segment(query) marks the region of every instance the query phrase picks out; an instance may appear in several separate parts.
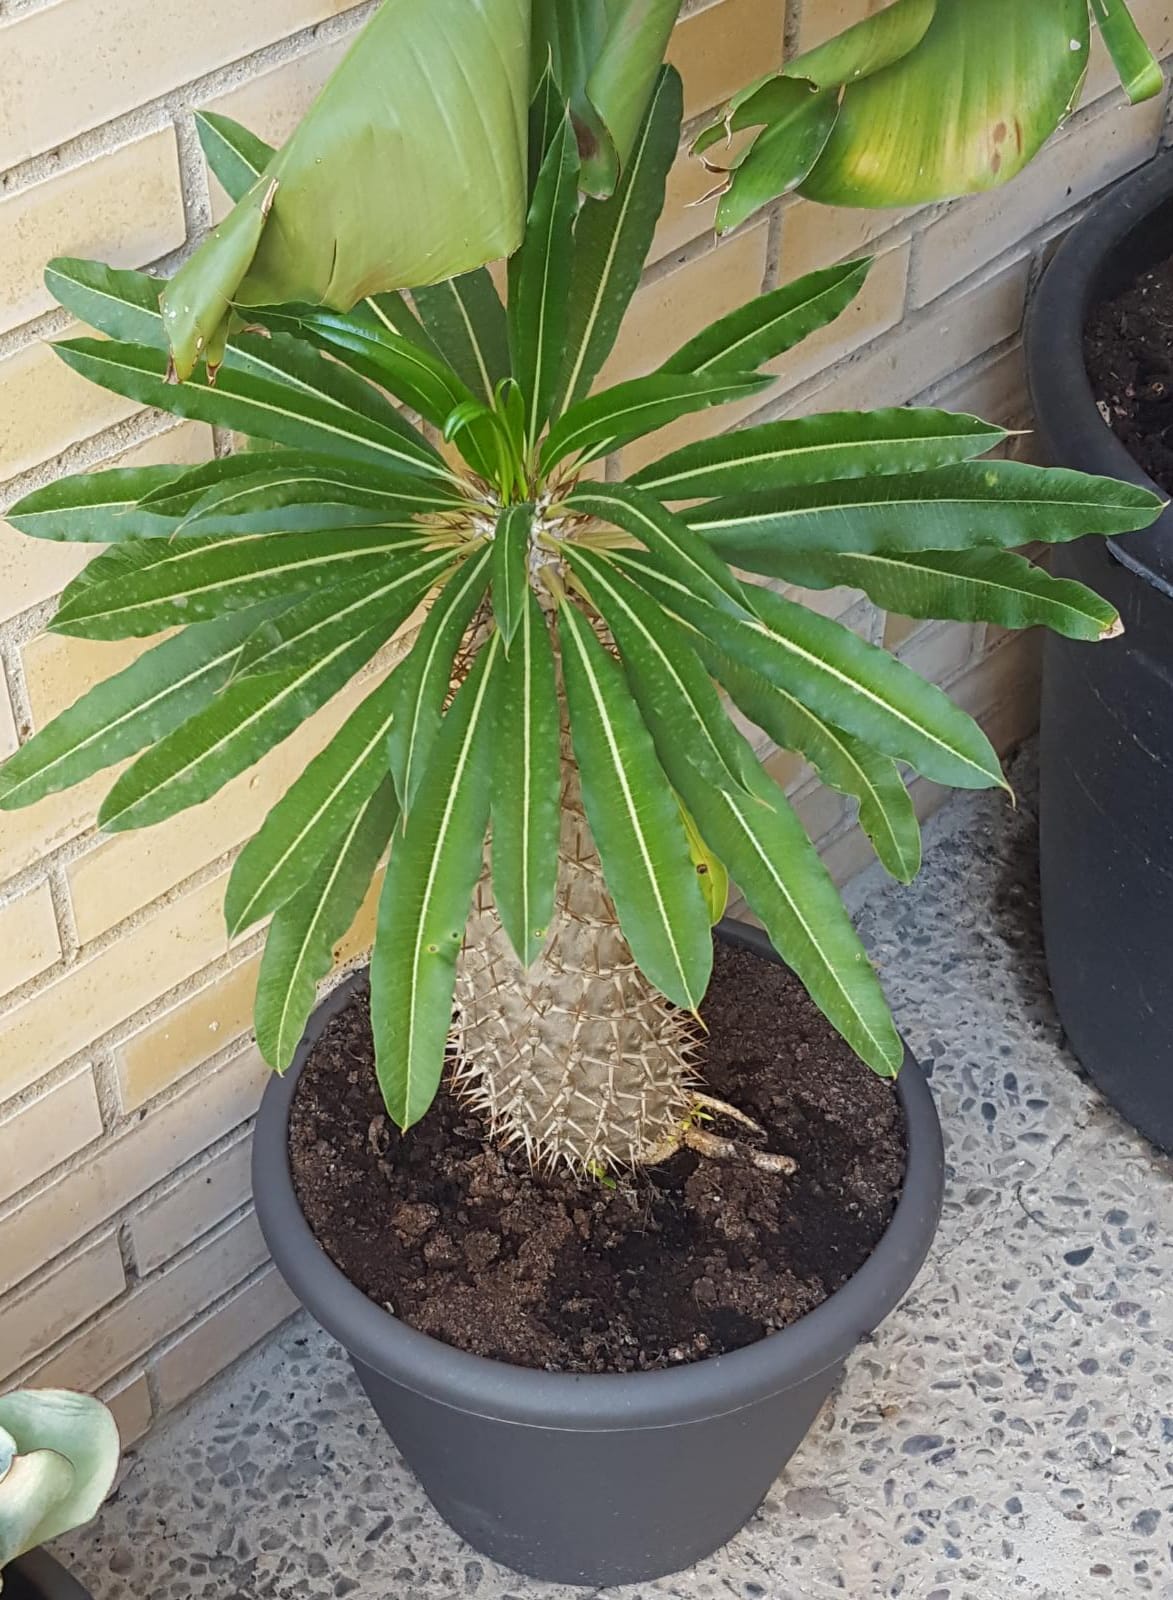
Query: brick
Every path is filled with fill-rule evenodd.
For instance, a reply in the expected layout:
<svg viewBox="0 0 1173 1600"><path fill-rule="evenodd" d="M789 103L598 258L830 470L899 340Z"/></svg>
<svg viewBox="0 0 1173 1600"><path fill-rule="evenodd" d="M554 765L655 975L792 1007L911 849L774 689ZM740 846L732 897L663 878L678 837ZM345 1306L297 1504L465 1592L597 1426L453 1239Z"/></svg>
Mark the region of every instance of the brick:
<svg viewBox="0 0 1173 1600"><path fill-rule="evenodd" d="M697 257L674 267L636 292L616 345L597 383L602 387L650 372L670 357L679 347L713 321L759 295L765 270L768 239L766 227L760 223Z"/></svg>
<svg viewBox="0 0 1173 1600"><path fill-rule="evenodd" d="M1031 424L1031 411L1023 346L1019 344L989 362L969 372L961 379L934 386L930 403L945 409L975 414L1009 429ZM1015 441L1013 447L1017 453L1022 441Z"/></svg>
<svg viewBox="0 0 1173 1600"><path fill-rule="evenodd" d="M900 405L1019 332L1031 263L1025 258L952 300L945 301L909 321L899 334L873 352L864 352L831 375L829 382L791 407L795 413Z"/></svg>
<svg viewBox="0 0 1173 1600"><path fill-rule="evenodd" d="M62 956L49 884L42 884L30 892L0 907L0 996L6 994L55 963Z"/></svg>
<svg viewBox="0 0 1173 1600"><path fill-rule="evenodd" d="M132 1035L115 1053L122 1109L129 1114L187 1072L250 1030L260 956L252 957L169 1009L156 1021Z"/></svg>
<svg viewBox="0 0 1173 1600"><path fill-rule="evenodd" d="M160 1403L169 1409L188 1398L296 1312L300 1304L274 1268L238 1292L164 1354L155 1363Z"/></svg>
<svg viewBox="0 0 1173 1600"><path fill-rule="evenodd" d="M106 1395L105 1402L112 1412L119 1432L121 1446L124 1451L146 1435L153 1422L153 1410L148 1379L143 1373Z"/></svg>
<svg viewBox="0 0 1173 1600"><path fill-rule="evenodd" d="M378 902L385 872L381 868L375 876L351 928L334 949L335 967L347 967L360 964L363 958L368 955L373 944L377 918Z"/></svg>
<svg viewBox="0 0 1173 1600"><path fill-rule="evenodd" d="M156 1270L245 1204L251 1194L250 1175L251 1142L243 1138L176 1185L131 1218L129 1225L137 1271L142 1277Z"/></svg>
<svg viewBox="0 0 1173 1600"><path fill-rule="evenodd" d="M157 642L158 638L137 638L114 641L90 640L43 632L33 637L20 651L34 732L41 729L95 686L123 670Z"/></svg>
<svg viewBox="0 0 1173 1600"><path fill-rule="evenodd" d="M0 665L0 761L15 751L19 743L15 716L2 667Z"/></svg>
<svg viewBox="0 0 1173 1600"><path fill-rule="evenodd" d="M791 802L810 839L817 845L841 826L854 809L854 803L817 780L813 784L791 797Z"/></svg>
<svg viewBox="0 0 1173 1600"><path fill-rule="evenodd" d="M808 0L802 9L797 38L799 52L813 49L866 18L880 8L882 0Z"/></svg>
<svg viewBox="0 0 1173 1600"><path fill-rule="evenodd" d="M247 1051L168 1104L147 1112L123 1134L99 1146L84 1164L27 1202L5 1222L0 1260L0 1288L21 1282L46 1259L63 1251L250 1117L255 1111L269 1073L255 1051Z"/></svg>
<svg viewBox="0 0 1173 1600"><path fill-rule="evenodd" d="M806 764L801 756L797 752L779 749L773 752L763 763L767 775L785 791L806 771Z"/></svg>
<svg viewBox="0 0 1173 1600"><path fill-rule="evenodd" d="M0 1378L7 1377L77 1327L123 1292L126 1283L116 1239L108 1236L68 1264L43 1278L29 1293L16 1300L7 1299L0 1325Z"/></svg>
<svg viewBox="0 0 1173 1600"><path fill-rule="evenodd" d="M0 483L54 457L71 446L136 413L138 405L106 391L72 371L54 354L50 345L37 342L0 361ZM12 572L12 552L6 545L18 536L1 523L4 544L0 548L5 580L0 596L0 621L36 601L22 598L20 563ZM72 338L84 330L73 328L65 335Z"/></svg>
<svg viewBox="0 0 1173 1600"><path fill-rule="evenodd" d="M0 882L35 864L55 849L94 825L100 801L112 783L118 769L112 769L68 791L50 796L33 806L16 811L0 811Z"/></svg>
<svg viewBox="0 0 1173 1600"><path fill-rule="evenodd" d="M859 826L854 826L823 847L820 852L824 864L836 885L842 889L857 875L875 864L875 853L870 841Z"/></svg>
<svg viewBox="0 0 1173 1600"><path fill-rule="evenodd" d="M922 678L937 684L943 684L959 673L973 657L977 633L973 625L954 623L919 631L898 651L900 659Z"/></svg>
<svg viewBox="0 0 1173 1600"><path fill-rule="evenodd" d="M139 1287L95 1322L34 1374L31 1381L38 1386L75 1388L85 1391L96 1389L142 1357L162 1340L171 1336L228 1290L265 1262L266 1250L254 1215L249 1215L186 1259Z"/></svg>
<svg viewBox="0 0 1173 1600"><path fill-rule="evenodd" d="M914 277L915 304L928 304L1059 214L1066 212L1150 157L1158 147L1167 101L1163 96L1136 107L1124 105L1075 126L1053 140L1025 172L1004 189L952 202L942 219L925 230L919 239Z"/></svg>
<svg viewBox="0 0 1173 1600"><path fill-rule="evenodd" d="M226 952L227 942L221 907L226 878L223 874L161 910L99 954L83 960L10 1013L0 1037L0 1099L19 1092L51 1068L92 1043L143 1007Z"/></svg>
<svg viewBox="0 0 1173 1600"><path fill-rule="evenodd" d="M206 109L233 118L275 147L284 143L292 133L331 73L341 60L347 47L346 41L308 52L252 79L207 103ZM220 220L231 208L231 203L216 179L209 173L213 220Z"/></svg>
<svg viewBox="0 0 1173 1600"><path fill-rule="evenodd" d="M102 1132L102 1119L92 1072L86 1068L0 1121L0 1203L7 1199L99 1137Z"/></svg>
<svg viewBox="0 0 1173 1600"><path fill-rule="evenodd" d="M100 259L115 267L140 267L184 243L186 233L175 132L169 127L22 190L0 202L0 329L16 327L57 304L42 280L45 264L50 258L61 255ZM51 104L57 100L56 75L52 74L54 93L42 97ZM6 63L6 84L12 66Z"/></svg>
<svg viewBox="0 0 1173 1600"><path fill-rule="evenodd" d="M901 245L878 255L859 294L837 319L768 365L766 369L779 375L783 388L792 388L827 370L898 323L904 314L910 253L908 245ZM861 397L844 404L862 407L872 404L868 397Z"/></svg>
<svg viewBox="0 0 1173 1600"><path fill-rule="evenodd" d="M332 737L345 717L372 688L369 682L351 684L257 765L239 775L212 798L152 828L110 839L66 869L79 937L83 942L94 938L251 836L312 758Z"/></svg>
<svg viewBox="0 0 1173 1600"><path fill-rule="evenodd" d="M0 109L0 169L13 166L264 46L347 9L355 0L252 0L244 9L230 0L208 0L196 9L182 0L62 0L0 25L0 56L5 62L5 97Z"/></svg>
<svg viewBox="0 0 1173 1600"><path fill-rule="evenodd" d="M721 0L687 16L674 31L666 57L681 73L684 85L684 120L716 107L750 81L781 66L786 0Z"/></svg>
<svg viewBox="0 0 1173 1600"><path fill-rule="evenodd" d="M894 651L914 634L917 630L925 625L922 620L908 617L895 613L890 613L886 615L882 642L885 648Z"/></svg>
<svg viewBox="0 0 1173 1600"><path fill-rule="evenodd" d="M867 209L828 207L797 197L785 206L782 213L780 264L782 279L787 281L838 262L876 253L905 240L917 215L916 209Z"/></svg>

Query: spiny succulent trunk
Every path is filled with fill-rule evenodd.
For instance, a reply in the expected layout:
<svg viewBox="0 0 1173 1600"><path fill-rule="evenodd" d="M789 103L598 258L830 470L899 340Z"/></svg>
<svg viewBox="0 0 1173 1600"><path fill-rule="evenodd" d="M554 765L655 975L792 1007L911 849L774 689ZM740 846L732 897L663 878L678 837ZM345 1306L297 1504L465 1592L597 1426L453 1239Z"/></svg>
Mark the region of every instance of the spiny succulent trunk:
<svg viewBox="0 0 1173 1600"><path fill-rule="evenodd" d="M620 930L583 809L576 765L564 754L559 886L545 955L526 972L515 955L495 912L488 867L479 884L458 973L455 1042L459 1062L455 1090L489 1116L496 1137L524 1145L535 1163L568 1164L579 1170L633 1167L675 1145L694 1106L697 1077L691 1063L697 1044L696 1024L666 1001L640 973Z"/></svg>

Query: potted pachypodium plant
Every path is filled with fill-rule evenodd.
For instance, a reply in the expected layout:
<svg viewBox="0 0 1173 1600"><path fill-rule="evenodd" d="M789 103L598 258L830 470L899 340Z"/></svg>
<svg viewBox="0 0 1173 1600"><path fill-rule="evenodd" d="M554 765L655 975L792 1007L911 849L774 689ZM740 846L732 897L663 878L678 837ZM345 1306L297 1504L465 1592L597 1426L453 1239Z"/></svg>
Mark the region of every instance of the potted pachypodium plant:
<svg viewBox="0 0 1173 1600"><path fill-rule="evenodd" d="M0 1586L7 1600L86 1600L86 1590L39 1545L91 1521L110 1492L119 1461L120 1447L117 1427L107 1406L88 1396L61 1390L31 1389L0 1395Z"/></svg>
<svg viewBox="0 0 1173 1600"><path fill-rule="evenodd" d="M1089 591L1032 567L1012 547L1144 527L1159 506L1143 489L984 457L1004 432L973 417L906 409L769 422L675 449L622 481L598 478L601 461L682 416L766 393L770 364L847 307L868 271L856 261L785 286L720 319L647 377L597 388L651 241L682 126L680 79L656 63L676 6L630 8L656 49L645 77L619 72L631 33L542 41L528 136L529 58L495 47L489 96L459 71L449 81L487 133L465 151L443 106L437 160L459 149L474 210L405 212L394 273L412 299L390 292L362 227L321 187L305 127L345 132L367 62L360 43L292 144L277 155L223 117L201 121L208 159L238 208L172 283L61 260L48 275L60 303L106 336L57 346L73 368L128 397L275 445L190 468L123 469L61 481L8 513L26 534L112 543L65 592L53 627L88 639L171 634L32 738L0 772L0 805L18 807L130 757L100 812L108 830L152 825L210 797L368 668L365 696L267 819L234 868L226 908L236 934L272 917L257 991L257 1038L278 1070L259 1119L254 1173L258 1212L279 1265L308 1306L347 1347L375 1405L442 1512L474 1545L529 1573L596 1584L650 1577L699 1559L745 1522L806 1430L854 1345L905 1293L932 1239L942 1184L941 1138L925 1084L905 1057L874 971L803 828L729 716L729 703L850 796L889 871L910 879L921 844L901 767L965 788L1003 783L995 752L973 722L886 652L776 590L848 584L909 615L1046 626L1093 642L1117 631L1116 612ZM369 977L316 1010L317 986L389 850ZM720 928L721 1004L706 999L727 869L767 929ZM659 1311L666 1268L713 1331L679 1344ZM384 675L380 652L422 604L427 613L404 658ZM789 964L830 1025L778 990L774 951ZM573 1360L527 1335L559 1319L579 1337ZM506 304L476 257L496 247L510 251ZM487 29L527 8L488 0L463 18ZM421 15L403 4L376 15L382 40ZM409 181L426 193L434 153L423 139ZM702 1089L722 1049L745 1068ZM786 1241L792 1255L767 1264L763 1230ZM451 1047L455 1085L429 1117ZM867 1199L872 1236L843 1237ZM502 212L521 183L520 236ZM293 249L309 203L319 230ZM397 1284L375 1288L386 1262L403 1265ZM795 1238L820 1241L799 1272ZM787 1122L786 1083L806 1084ZM370 1260L337 1266L358 1239ZM823 1158L846 1139L845 1167Z"/></svg>

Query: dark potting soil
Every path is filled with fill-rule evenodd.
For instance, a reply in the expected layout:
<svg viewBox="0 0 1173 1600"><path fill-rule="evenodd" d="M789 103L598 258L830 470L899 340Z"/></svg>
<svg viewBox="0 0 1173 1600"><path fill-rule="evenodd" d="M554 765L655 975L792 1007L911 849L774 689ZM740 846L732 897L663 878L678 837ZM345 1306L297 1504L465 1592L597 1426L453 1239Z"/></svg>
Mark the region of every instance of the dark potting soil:
<svg viewBox="0 0 1173 1600"><path fill-rule="evenodd" d="M751 1114L768 1132L768 1149L793 1155L800 1170L791 1178L683 1151L664 1163L613 1183L531 1171L523 1155L487 1143L484 1121L446 1092L408 1135L400 1135L386 1117L376 1083L367 991L364 985L322 1034L301 1076L292 1109L290 1143L294 1182L304 1213L322 1246L353 1283L412 1327L466 1351L524 1366L580 1373L653 1370L735 1350L793 1322L825 1300L861 1267L891 1220L905 1172L905 1122L895 1091L856 1060L787 971L747 953L718 945L713 985L703 1009L710 1032L703 1065L707 1091ZM713 1129L739 1138L737 1126Z"/></svg>
<svg viewBox="0 0 1173 1600"><path fill-rule="evenodd" d="M1102 414L1133 457L1163 490L1173 495L1173 258L1140 275L1122 294L1093 308L1085 328L1084 347L1085 361Z"/></svg>

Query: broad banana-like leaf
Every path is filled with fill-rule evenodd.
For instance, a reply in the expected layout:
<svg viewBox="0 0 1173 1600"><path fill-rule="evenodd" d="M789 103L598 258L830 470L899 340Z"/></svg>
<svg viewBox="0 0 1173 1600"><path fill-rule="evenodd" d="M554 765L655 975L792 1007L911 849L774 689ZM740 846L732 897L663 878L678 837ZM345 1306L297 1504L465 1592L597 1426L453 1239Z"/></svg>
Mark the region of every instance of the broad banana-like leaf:
<svg viewBox="0 0 1173 1600"><path fill-rule="evenodd" d="M107 1406L86 1395L55 1389L31 1389L0 1395L0 1568L19 1555L93 1519L111 1489L120 1454L119 1431Z"/></svg>
<svg viewBox="0 0 1173 1600"><path fill-rule="evenodd" d="M667 44L682 0L534 0L533 70L535 86L548 65L570 106L582 160L581 187L594 198L609 198L631 155L659 73Z"/></svg>
<svg viewBox="0 0 1173 1600"><path fill-rule="evenodd" d="M997 187L1015 177L1036 155L1074 105L1088 67L1090 44L1089 5L1133 102L1158 94L1163 77L1123 0L908 0L893 0L885 9L787 64L780 75L751 86L731 101L719 122L702 132L694 146L717 171L723 166L717 146L723 134L757 125L763 132L728 168L728 192L722 199L717 226L727 230L788 186L821 203L859 207L910 206ZM789 80L807 83L813 95L836 95L839 109L820 151L811 159L811 111L782 86Z"/></svg>
<svg viewBox="0 0 1173 1600"><path fill-rule="evenodd" d="M513 253L521 240L526 210L530 40L530 0L384 0L293 135L234 209L168 285L162 299L174 371L184 381L200 360L224 345L230 306L305 303L346 311L370 294L433 283Z"/></svg>

